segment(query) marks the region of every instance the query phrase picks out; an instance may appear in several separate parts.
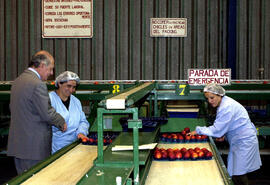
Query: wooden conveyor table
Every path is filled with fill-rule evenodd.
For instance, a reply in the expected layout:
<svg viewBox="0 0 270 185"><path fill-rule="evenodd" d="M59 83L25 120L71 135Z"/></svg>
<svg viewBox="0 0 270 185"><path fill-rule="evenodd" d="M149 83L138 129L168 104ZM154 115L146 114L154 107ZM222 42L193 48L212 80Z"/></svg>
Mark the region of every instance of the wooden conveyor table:
<svg viewBox="0 0 270 185"><path fill-rule="evenodd" d="M23 185L63 185L67 184L69 185L76 184L81 178L93 165L93 161L97 156L97 146L79 144L71 150L52 163L24 182Z"/></svg>
<svg viewBox="0 0 270 185"><path fill-rule="evenodd" d="M205 185L224 185L223 179L221 175L214 156L213 155L213 159L209 160L182 161L153 161L149 171L148 176L145 183L147 185L177 185L181 184L186 185L196 185L200 184ZM179 149L184 147L188 149L197 147L202 148L206 148L210 151L212 151L209 143L191 143L189 144L159 144L158 147L167 149L168 148L179 148Z"/></svg>

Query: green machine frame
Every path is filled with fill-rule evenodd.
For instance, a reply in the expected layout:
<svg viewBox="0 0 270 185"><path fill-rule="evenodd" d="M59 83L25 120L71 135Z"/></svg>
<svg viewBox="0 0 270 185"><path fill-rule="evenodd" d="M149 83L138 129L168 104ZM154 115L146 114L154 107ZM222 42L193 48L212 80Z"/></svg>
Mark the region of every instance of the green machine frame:
<svg viewBox="0 0 270 185"><path fill-rule="evenodd" d="M110 110L106 109L106 100L120 94L131 90L149 81L127 81L123 82L99 81L99 84L94 81L82 81L75 95L82 101L89 101L91 112L89 116L92 124L96 117L98 128L98 156L93 166L78 183L79 185L91 182L96 182L99 184L107 184L113 182L117 176L121 176L123 184L144 184L147 173L151 165L151 160L149 160L150 152L139 152L138 148L139 144L143 144L141 140L146 140L148 143L157 141L157 136L160 131L160 127L152 133L145 134L138 131L141 127L142 123L139 119L138 107L140 106L140 100L143 99L149 101L150 115L159 116L159 107L158 102L174 100L199 101L202 102L205 100L202 91L204 86L190 86L184 81L178 81L174 82L168 81L156 81L146 88L138 91L126 97L125 104L125 109L121 110ZM133 129L133 133L121 133L112 144L131 144L135 149L131 152L127 152L127 157L121 161L113 156L111 150L111 145L103 151L103 116L107 114L132 114L132 119L128 120L128 127ZM231 85L225 87L227 95L237 100L262 100L266 102L268 118L270 114L270 83L266 83L262 81L242 81L244 82L233 81ZM77 141L64 148L44 161L30 169L30 170L8 182L8 184L18 184L24 181L32 175L48 165L53 161L57 159L80 143ZM212 139L210 139L210 144L219 162L219 167L224 179L225 184L232 184L231 180L226 171L225 165L220 157ZM9 100L10 83L4 82L0 87L0 100L5 101ZM257 128L260 135L270 135L270 127L264 125ZM114 172L110 177L101 175L96 179L92 178L92 175L101 172L105 173L110 173ZM48 84L48 90L54 89L53 85ZM112 160L108 159L108 155L112 155ZM128 143L122 142L127 140ZM153 111L150 109L154 107Z"/></svg>

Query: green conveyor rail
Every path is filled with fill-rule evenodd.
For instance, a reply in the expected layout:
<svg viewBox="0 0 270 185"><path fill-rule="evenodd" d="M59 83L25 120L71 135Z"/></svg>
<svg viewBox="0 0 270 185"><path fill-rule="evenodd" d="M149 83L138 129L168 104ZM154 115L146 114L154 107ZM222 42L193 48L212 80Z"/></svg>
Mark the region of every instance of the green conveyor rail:
<svg viewBox="0 0 270 185"><path fill-rule="evenodd" d="M125 97L125 101L126 107L129 107L133 105L138 101L140 100L155 88L156 84L154 83L151 84L147 86L142 89L139 90L134 93L130 94L129 96ZM106 99L101 101L99 104L99 106L104 107L106 107L106 100L112 98L112 97L120 95L121 93L125 93L129 91L142 85L144 84L142 83L140 83L132 87L128 88L124 90L119 93L111 94L107 96L106 95Z"/></svg>
<svg viewBox="0 0 270 185"><path fill-rule="evenodd" d="M15 177L9 181L4 184L8 185L16 185L20 184L29 178L33 175L37 173L44 168L50 164L54 161L61 157L62 155L66 153L73 148L79 144L79 142L78 140L60 150L59 151L52 155L48 158L42 161L31 168L27 171L20 175Z"/></svg>
<svg viewBox="0 0 270 185"><path fill-rule="evenodd" d="M217 161L217 165L221 174L222 177L225 185L234 185L234 184L232 180L227 171L227 169L216 146L214 142L212 137L209 137L210 143L209 143L213 153L213 155L216 159Z"/></svg>

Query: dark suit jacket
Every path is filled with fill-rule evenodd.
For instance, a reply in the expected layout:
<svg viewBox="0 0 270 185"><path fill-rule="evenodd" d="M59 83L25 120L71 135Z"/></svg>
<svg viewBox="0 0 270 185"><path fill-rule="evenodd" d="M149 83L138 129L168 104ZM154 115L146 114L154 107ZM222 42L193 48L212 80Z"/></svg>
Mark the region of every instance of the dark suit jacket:
<svg viewBox="0 0 270 185"><path fill-rule="evenodd" d="M65 122L65 121L51 106L49 99L47 87L45 83L40 80L36 74L32 71L27 69L13 82L11 90L10 106L11 114L11 120L8 141L8 148L7 155L12 156L23 159L42 160L46 158L50 155L51 151L51 143L52 133L51 126L52 124L59 128L62 128Z"/></svg>

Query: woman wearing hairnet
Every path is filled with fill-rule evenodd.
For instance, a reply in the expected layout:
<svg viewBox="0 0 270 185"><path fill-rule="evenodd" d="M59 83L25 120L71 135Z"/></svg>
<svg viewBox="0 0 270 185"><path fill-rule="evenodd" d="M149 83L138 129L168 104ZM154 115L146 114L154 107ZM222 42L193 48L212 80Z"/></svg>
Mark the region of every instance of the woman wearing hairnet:
<svg viewBox="0 0 270 185"><path fill-rule="evenodd" d="M251 121L247 112L245 108L241 104L229 97L225 95L225 90L220 86L216 84L208 84L204 89L204 94L208 102L212 107L217 108L216 118L212 126L206 127L201 127L197 126L195 131L191 131L190 135L200 134L215 137L219 140L224 140L224 136L228 140L230 147L228 158L227 170L233 181L235 185L247 185L248 183L247 173L254 171L260 168L261 164L256 128Z"/></svg>
<svg viewBox="0 0 270 185"><path fill-rule="evenodd" d="M82 106L80 102L76 97L71 94L75 92L77 84L79 84L80 80L77 74L73 72L69 71L65 71L58 76L55 81L56 90L49 93L50 100L52 105L56 110L65 120L67 124L67 132L62 132L58 128L54 127L52 128L53 132L52 143L52 154L67 145L73 142L77 139L82 139L87 137L89 126L89 124L82 109Z"/></svg>

